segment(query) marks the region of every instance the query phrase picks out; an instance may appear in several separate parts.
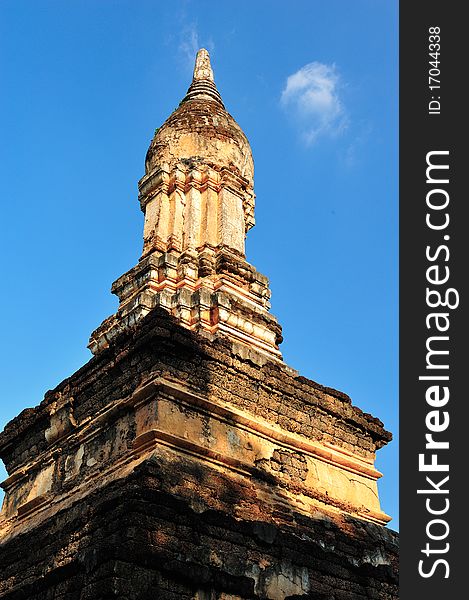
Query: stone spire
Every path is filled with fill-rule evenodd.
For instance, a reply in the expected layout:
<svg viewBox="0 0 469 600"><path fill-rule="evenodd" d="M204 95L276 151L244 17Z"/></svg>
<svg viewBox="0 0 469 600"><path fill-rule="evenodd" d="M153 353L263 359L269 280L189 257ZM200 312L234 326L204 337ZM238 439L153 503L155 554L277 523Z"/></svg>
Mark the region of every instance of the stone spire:
<svg viewBox="0 0 469 600"><path fill-rule="evenodd" d="M144 246L139 264L115 282L112 289L120 299L119 309L92 334L89 346L95 354L110 346L48 393L36 408L25 409L0 432L0 456L9 475L0 485L6 493L0 513L0 597L5 599L113 598L268 599L317 598L398 600L396 534L381 527L389 521L379 502L374 453L392 438L379 420L353 406L347 395L299 376L280 360L280 327L269 312L269 283L244 258L244 235L253 223L253 166L249 144L238 125L213 96L200 88L171 115L152 140L146 162L146 172L139 184L141 207L145 215ZM212 83L205 53L200 53L192 89L201 82ZM132 327L132 335L118 335Z"/></svg>
<svg viewBox="0 0 469 600"><path fill-rule="evenodd" d="M89 347L94 354L106 347L119 332L134 324L156 306L164 307L184 326L208 336L223 335L252 350L280 359L281 328L269 311L270 292L267 279L245 260L245 235L254 224L253 158L249 142L238 124L226 110L216 86L207 50L201 49L197 54L192 82L180 105L156 132L146 155L145 174L139 183L140 206L145 215L143 252L138 265L113 283L112 291L120 298L119 310L92 334Z"/></svg>
<svg viewBox="0 0 469 600"><path fill-rule="evenodd" d="M194 70L192 83L183 101L183 102L194 99L201 99L212 100L219 103L224 108L222 100L214 81L213 71L211 66L209 52L205 49L200 49L197 54Z"/></svg>
<svg viewBox="0 0 469 600"><path fill-rule="evenodd" d="M213 71L211 66L209 54L207 50L202 48L197 52L193 75L193 80L196 81L203 80L207 80L214 81Z"/></svg>

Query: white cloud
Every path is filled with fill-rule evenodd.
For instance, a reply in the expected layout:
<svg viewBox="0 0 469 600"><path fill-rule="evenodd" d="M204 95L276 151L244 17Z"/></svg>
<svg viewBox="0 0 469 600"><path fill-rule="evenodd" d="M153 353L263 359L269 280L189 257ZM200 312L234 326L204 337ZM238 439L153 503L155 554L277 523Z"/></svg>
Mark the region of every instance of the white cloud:
<svg viewBox="0 0 469 600"><path fill-rule="evenodd" d="M345 108L339 96L341 81L335 65L328 65L318 62L313 62L307 64L293 74L288 77L281 96L281 104L287 112L295 117L302 129L302 136L307 144L312 144L321 136L326 135L334 137L343 132L347 126L348 119Z"/></svg>
<svg viewBox="0 0 469 600"><path fill-rule="evenodd" d="M181 34L181 40L178 48L183 58L184 62L192 68L193 67L196 54L200 47L199 42L199 34L196 25L193 23L184 27Z"/></svg>
<svg viewBox="0 0 469 600"><path fill-rule="evenodd" d="M190 23L182 27L178 49L180 55L186 68L193 69L197 52L200 48L205 47L211 54L214 50L215 46L212 38L204 39L202 44L196 23Z"/></svg>
<svg viewBox="0 0 469 600"><path fill-rule="evenodd" d="M359 132L347 147L346 146L344 157L344 163L346 167L353 168L360 164L363 160L364 155L366 152L369 141L373 133L373 128L371 122L365 122L359 123Z"/></svg>

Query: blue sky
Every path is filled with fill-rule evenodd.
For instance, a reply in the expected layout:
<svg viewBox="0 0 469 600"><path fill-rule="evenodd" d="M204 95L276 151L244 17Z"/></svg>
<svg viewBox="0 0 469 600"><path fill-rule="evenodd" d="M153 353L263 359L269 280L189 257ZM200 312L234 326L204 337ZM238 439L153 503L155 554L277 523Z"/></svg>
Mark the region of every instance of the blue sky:
<svg viewBox="0 0 469 600"><path fill-rule="evenodd" d="M379 485L383 509L394 517L391 527L398 528L398 319L397 297L398 225L397 0L226 1L72 0L3 0L0 4L0 175L2 214L0 229L2 342L0 349L0 428L23 408L39 404L44 394L91 357L86 347L90 332L118 307L109 287L116 278L136 264L141 251L143 220L137 201L137 181L143 174L145 153L154 132L179 103L190 83L195 51L201 46L210 50L216 83L225 103L250 140L255 159L256 225L247 238L247 259L272 281L272 310L284 328L283 358L304 376L348 393L357 406L381 418L396 440L378 453L377 466L385 474Z"/></svg>

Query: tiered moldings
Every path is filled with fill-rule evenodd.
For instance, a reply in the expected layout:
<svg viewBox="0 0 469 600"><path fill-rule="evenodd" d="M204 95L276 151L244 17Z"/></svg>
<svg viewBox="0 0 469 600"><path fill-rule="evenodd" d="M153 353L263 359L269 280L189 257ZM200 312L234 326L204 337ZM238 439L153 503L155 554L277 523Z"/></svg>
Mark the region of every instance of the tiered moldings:
<svg viewBox="0 0 469 600"><path fill-rule="evenodd" d="M226 248L205 246L198 252L189 250L182 253L156 251L141 260L137 266L113 283L112 291L121 299L118 312L105 321L91 336L89 347L94 354L108 346L120 332L136 323L156 307L166 308L185 327L210 334L223 333L238 342L246 343L260 352L267 353L272 357L282 358L277 346L282 342L281 328L274 317L268 312L270 295L267 278L256 271L254 267Z"/></svg>
<svg viewBox="0 0 469 600"><path fill-rule="evenodd" d="M178 162L172 171L166 164L143 177L139 184L139 198L142 210L145 214L143 256L156 249L165 252L173 251L180 252L190 249L200 251L205 247L224 246L244 256L246 232L254 225L254 191L249 181L226 167L217 168L193 159Z"/></svg>

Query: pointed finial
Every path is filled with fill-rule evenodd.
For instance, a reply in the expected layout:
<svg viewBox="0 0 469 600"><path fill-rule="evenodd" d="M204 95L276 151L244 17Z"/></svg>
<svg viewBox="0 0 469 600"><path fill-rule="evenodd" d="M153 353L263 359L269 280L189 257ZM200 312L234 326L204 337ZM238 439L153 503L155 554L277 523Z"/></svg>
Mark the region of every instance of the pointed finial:
<svg viewBox="0 0 469 600"><path fill-rule="evenodd" d="M207 80L214 81L213 71L211 66L210 59L210 55L206 49L202 48L197 53L194 70L193 77L193 81L200 80Z"/></svg>
<svg viewBox="0 0 469 600"><path fill-rule="evenodd" d="M215 101L224 108L223 102L214 82L214 78L213 71L211 66L209 52L203 48L197 52L192 82L185 97L182 101L183 103L192 100L204 100Z"/></svg>

